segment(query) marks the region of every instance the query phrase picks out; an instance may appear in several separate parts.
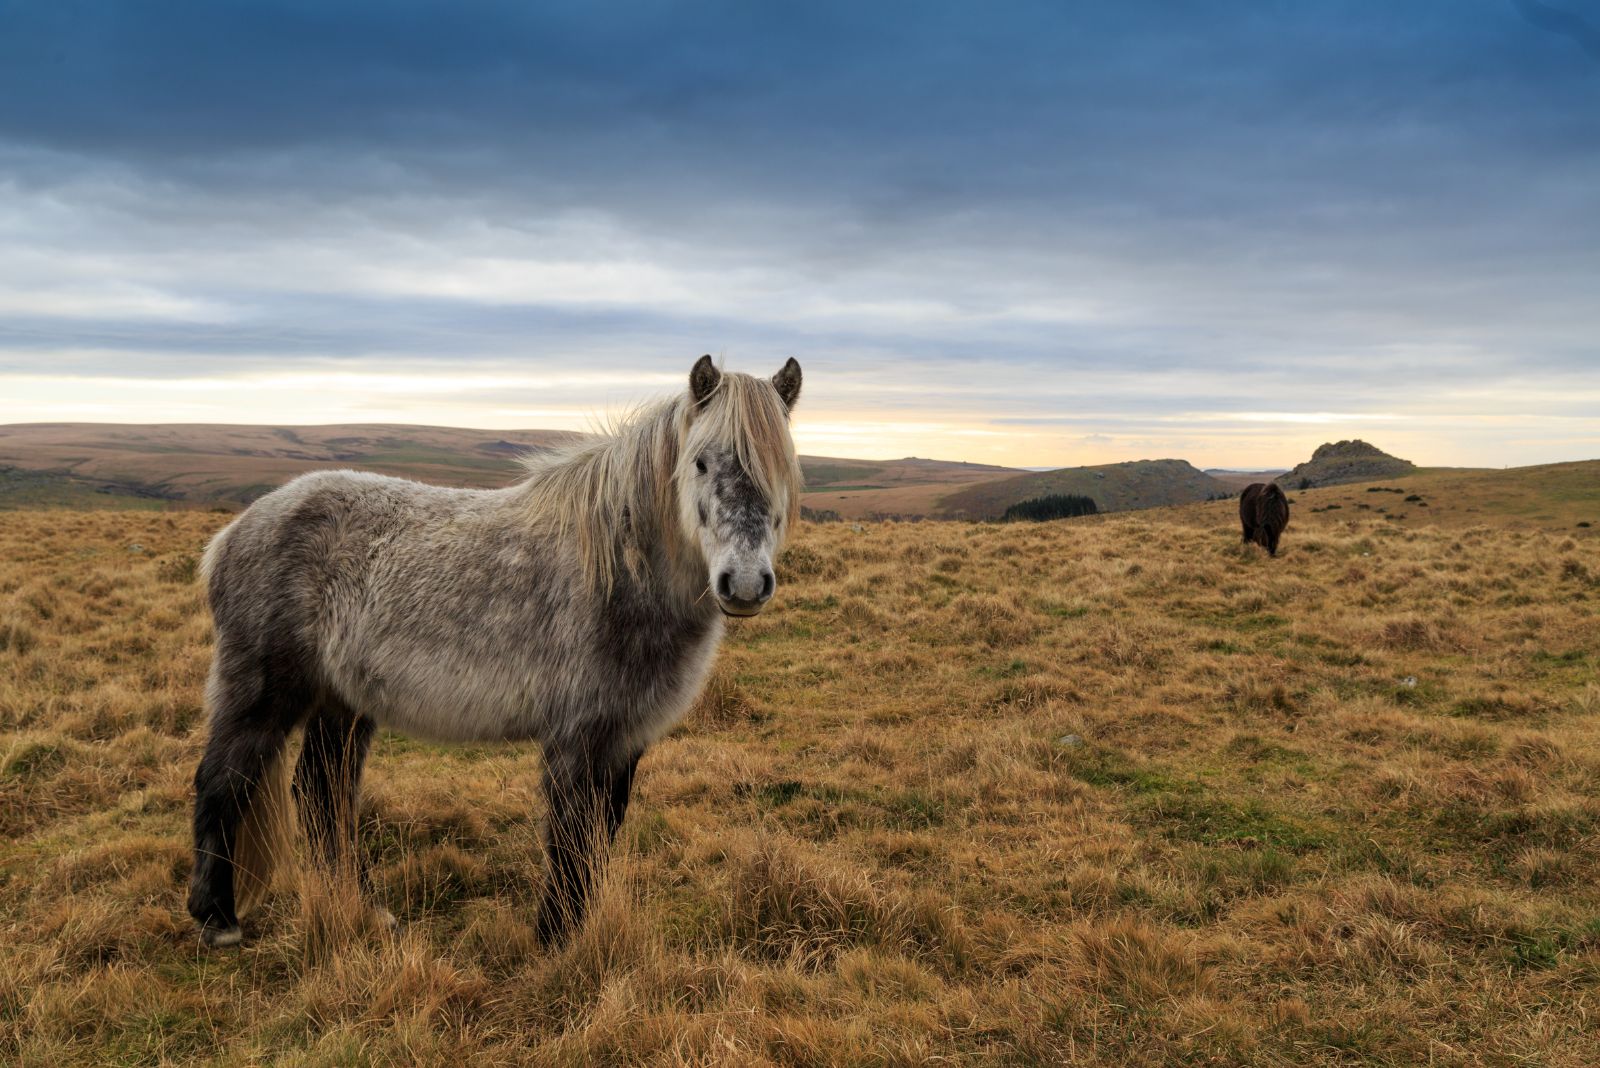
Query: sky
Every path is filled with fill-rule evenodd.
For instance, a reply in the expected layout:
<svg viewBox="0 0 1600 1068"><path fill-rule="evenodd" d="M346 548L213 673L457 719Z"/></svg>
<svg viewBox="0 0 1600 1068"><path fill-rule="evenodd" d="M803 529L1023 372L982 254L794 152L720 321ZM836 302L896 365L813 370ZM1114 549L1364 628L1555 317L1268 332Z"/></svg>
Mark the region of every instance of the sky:
<svg viewBox="0 0 1600 1068"><path fill-rule="evenodd" d="M1205 467L1290 467L1322 442L1358 436L1423 465L1503 466L1600 457L1600 0L1332 0L1181 2L453 2L0 0L0 422L401 422L498 428L581 428L683 384L696 356L712 352L728 368L769 374L794 355L807 375L794 437L811 454L884 458L913 455L1038 467L1178 456Z"/></svg>

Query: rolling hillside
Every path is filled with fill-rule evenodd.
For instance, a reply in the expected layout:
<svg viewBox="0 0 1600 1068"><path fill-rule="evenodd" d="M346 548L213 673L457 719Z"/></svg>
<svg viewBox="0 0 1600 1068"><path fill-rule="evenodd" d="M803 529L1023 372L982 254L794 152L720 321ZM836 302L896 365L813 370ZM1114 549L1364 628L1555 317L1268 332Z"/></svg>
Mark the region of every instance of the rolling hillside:
<svg viewBox="0 0 1600 1068"><path fill-rule="evenodd" d="M68 499L33 503L77 503L77 498L211 503L245 504L297 475L315 469L354 467L431 482L480 487L503 485L517 474L516 456L573 437L557 431L494 431L380 424L289 427L222 425L19 424L0 426L0 470L11 468L9 480L0 480L0 489L32 480L31 497L45 497L50 492Z"/></svg>
<svg viewBox="0 0 1600 1068"><path fill-rule="evenodd" d="M892 461L837 460L802 457L806 483L802 504L818 512L833 512L847 519L887 517L941 517L940 501L953 491L1023 475L1020 469L978 464L937 461L914 458Z"/></svg>
<svg viewBox="0 0 1600 1068"><path fill-rule="evenodd" d="M1290 491L1292 504L1291 531L1297 519L1314 515L1353 520L1376 517L1388 524L1411 528L1423 527L1520 526L1541 529L1600 529L1600 459L1506 469L1416 469L1412 475L1402 478Z"/></svg>
<svg viewBox="0 0 1600 1068"><path fill-rule="evenodd" d="M313 469L351 467L447 485L489 487L507 484L519 476L517 456L570 439L573 435L551 430L489 430L380 424L291 427L186 424L176 425L64 424L0 424L0 509L47 507L142 509L239 507L300 473ZM1189 503L1237 493L1245 482L1268 480L1274 472L1201 472L1182 460L1151 460L1040 472L912 457L885 461L803 456L806 507L856 520L887 516L951 519L994 519L1016 502L1056 492L1091 496L1104 512ZM1464 524L1526 521L1542 526L1600 522L1600 460L1503 470L1409 468L1404 477L1299 490L1283 475L1299 517L1313 509L1381 517L1390 524Z"/></svg>
<svg viewBox="0 0 1600 1068"><path fill-rule="evenodd" d="M1204 473L1222 483L1230 490L1236 493L1241 492L1251 484L1271 482L1286 474L1284 470L1245 471L1228 469L1217 469L1207 468Z"/></svg>
<svg viewBox="0 0 1600 1068"><path fill-rule="evenodd" d="M990 519L999 517L1011 504L1050 494L1071 494L1091 497L1102 512L1125 511L1202 501L1233 493L1232 488L1180 459L1144 460L1035 473L974 485L945 496L939 504L939 517L958 519Z"/></svg>
<svg viewBox="0 0 1600 1068"><path fill-rule="evenodd" d="M548 430L493 430L378 424L290 427L190 424L146 425L57 423L0 425L0 508L52 506L138 508L245 504L301 473L315 469L351 467L446 485L489 487L505 485L519 477L518 455L573 439L571 433ZM934 498L963 483L1017 475L1016 469L916 458L881 461L802 456L807 486L821 492L920 492Z"/></svg>

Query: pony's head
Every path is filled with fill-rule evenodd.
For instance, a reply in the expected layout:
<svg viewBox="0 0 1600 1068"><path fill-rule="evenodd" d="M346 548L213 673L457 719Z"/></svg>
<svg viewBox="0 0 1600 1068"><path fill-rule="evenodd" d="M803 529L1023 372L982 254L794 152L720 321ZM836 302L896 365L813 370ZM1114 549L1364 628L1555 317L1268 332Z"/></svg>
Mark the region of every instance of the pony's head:
<svg viewBox="0 0 1600 1068"><path fill-rule="evenodd" d="M725 615L748 616L758 613L775 593L774 558L798 516L801 475L787 420L799 396L802 378L800 366L792 357L771 380L720 371L708 355L697 361L690 374L688 397L681 407L680 438L674 479L678 490L679 518L686 541L700 549L710 593Z"/></svg>

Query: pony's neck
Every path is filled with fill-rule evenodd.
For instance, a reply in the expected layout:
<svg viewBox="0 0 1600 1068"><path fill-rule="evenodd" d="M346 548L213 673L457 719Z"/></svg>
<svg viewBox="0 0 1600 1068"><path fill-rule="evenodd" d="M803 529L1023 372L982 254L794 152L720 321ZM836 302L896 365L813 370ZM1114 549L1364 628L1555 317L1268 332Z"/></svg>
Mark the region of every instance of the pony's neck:
<svg viewBox="0 0 1600 1068"><path fill-rule="evenodd" d="M553 457L535 462L532 475L520 488L520 502L530 517L572 539L586 578L610 596L627 590L630 595L666 601L673 609L689 613L710 610L705 563L700 545L682 529L676 476L682 397L647 410L608 437L587 441Z"/></svg>

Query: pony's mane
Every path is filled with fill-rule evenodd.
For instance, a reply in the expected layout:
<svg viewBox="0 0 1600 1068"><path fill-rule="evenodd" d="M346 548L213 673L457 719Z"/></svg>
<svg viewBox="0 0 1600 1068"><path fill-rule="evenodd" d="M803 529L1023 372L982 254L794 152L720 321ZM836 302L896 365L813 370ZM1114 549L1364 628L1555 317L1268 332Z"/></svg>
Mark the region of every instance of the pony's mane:
<svg viewBox="0 0 1600 1068"><path fill-rule="evenodd" d="M706 446L717 445L731 449L755 484L792 529L799 513L801 470L788 429L787 409L771 382L745 374L724 372L712 394L697 405L686 393L624 415L601 433L523 459L529 476L521 486L528 517L574 539L581 563L594 584L608 593L617 579L619 566L637 578L653 544L661 546L675 560L682 554L683 531L693 528L692 504L677 488L695 474L694 460Z"/></svg>

